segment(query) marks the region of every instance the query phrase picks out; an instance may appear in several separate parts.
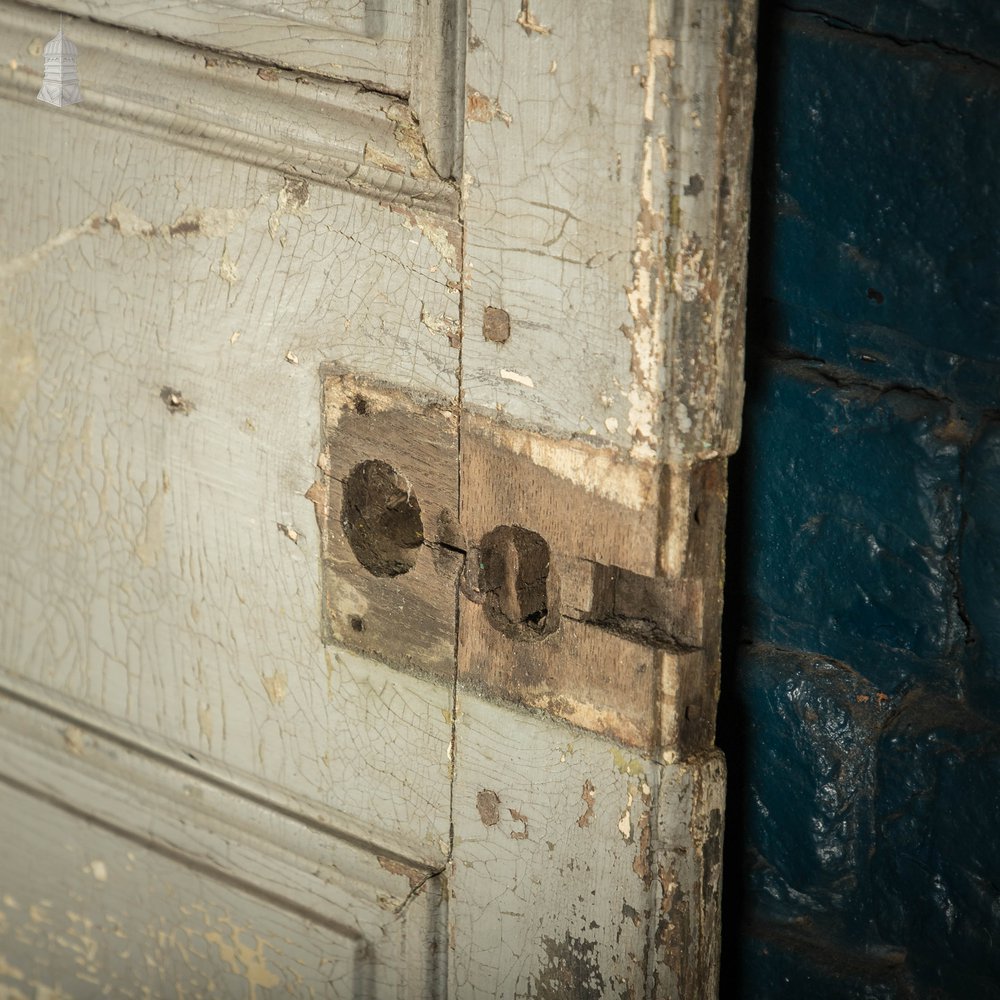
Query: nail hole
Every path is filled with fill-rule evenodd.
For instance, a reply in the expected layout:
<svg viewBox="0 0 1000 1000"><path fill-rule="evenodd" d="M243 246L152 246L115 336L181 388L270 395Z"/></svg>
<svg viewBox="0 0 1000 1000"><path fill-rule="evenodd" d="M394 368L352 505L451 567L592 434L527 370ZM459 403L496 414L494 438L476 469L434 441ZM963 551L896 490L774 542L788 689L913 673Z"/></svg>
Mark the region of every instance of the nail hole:
<svg viewBox="0 0 1000 1000"><path fill-rule="evenodd" d="M163 402L171 413L179 413L187 416L194 408L194 404L184 398L180 390L175 389L165 385L161 390L160 397Z"/></svg>
<svg viewBox="0 0 1000 1000"><path fill-rule="evenodd" d="M493 627L509 637L528 641L542 639L556 630L559 618L551 571L549 547L540 534L518 526L503 525L491 530L482 540L480 546L480 577L479 588L484 597L484 609L488 620Z"/></svg>
<svg viewBox="0 0 1000 1000"><path fill-rule="evenodd" d="M885 299L883 293L871 287L867 289L867 295L868 299L880 305L884 303Z"/></svg>
<svg viewBox="0 0 1000 1000"><path fill-rule="evenodd" d="M360 633L364 631L365 627L363 618L356 615L351 615L348 619L349 624L353 631Z"/></svg>
<svg viewBox="0 0 1000 1000"><path fill-rule="evenodd" d="M488 341L496 343L504 343L509 339L511 326L509 314L505 310L487 306L484 311L483 330L484 338Z"/></svg>
<svg viewBox="0 0 1000 1000"><path fill-rule="evenodd" d="M378 578L402 575L414 567L424 539L420 505L407 480L387 463L379 460L367 460L355 466L344 483L341 522L351 548L361 565Z"/></svg>
<svg viewBox="0 0 1000 1000"><path fill-rule="evenodd" d="M360 415L366 415L368 411L368 407L367 400L361 396L355 396L353 402L355 412Z"/></svg>

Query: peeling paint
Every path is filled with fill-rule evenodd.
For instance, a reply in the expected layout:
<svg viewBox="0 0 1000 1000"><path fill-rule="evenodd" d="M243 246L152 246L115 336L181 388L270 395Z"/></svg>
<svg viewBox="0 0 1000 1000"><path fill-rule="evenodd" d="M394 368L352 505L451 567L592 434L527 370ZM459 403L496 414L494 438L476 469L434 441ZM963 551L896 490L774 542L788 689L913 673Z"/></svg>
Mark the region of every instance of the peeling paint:
<svg viewBox="0 0 1000 1000"><path fill-rule="evenodd" d="M630 462L620 453L612 449L596 447L585 442L569 440L558 441L546 436L494 423L485 428L497 447L527 458L535 464L587 491L610 500L632 510L642 510L656 502L657 468L652 463Z"/></svg>
<svg viewBox="0 0 1000 1000"><path fill-rule="evenodd" d="M639 212L636 224L633 256L633 279L625 294L633 326L625 331L632 345L632 384L628 392L629 414L628 430L633 442L631 452L635 458L647 459L656 456L658 440L657 429L662 393L660 382L664 359L663 329L667 280L664 265L666 257L664 212L655 208L654 168L658 139L652 134L656 103L658 61L663 60L672 65L675 47L672 39L657 37L657 0L648 0L648 41L645 73L642 77L644 133L639 180Z"/></svg>
<svg viewBox="0 0 1000 1000"><path fill-rule="evenodd" d="M308 182L302 178L290 177L285 177L281 188L277 194L277 206L268 218L268 232L272 239L277 235L283 216L291 216L301 218L305 216L309 205L310 191Z"/></svg>
<svg viewBox="0 0 1000 1000"><path fill-rule="evenodd" d="M509 809L508 812L513 820L522 824L523 830L512 830L509 837L514 840L528 840L528 817L521 812L515 809Z"/></svg>
<svg viewBox="0 0 1000 1000"><path fill-rule="evenodd" d="M428 315L422 303L421 308L420 321L427 330L433 334L446 337L451 348L458 349L461 344L461 330L458 322L445 315L433 316Z"/></svg>
<svg viewBox="0 0 1000 1000"><path fill-rule="evenodd" d="M390 105L386 112L386 116L394 125L394 137L399 147L410 159L409 172L415 178L427 180L436 180L438 176L431 165L420 126L407 104L401 102Z"/></svg>
<svg viewBox="0 0 1000 1000"><path fill-rule="evenodd" d="M521 6L520 11L516 19L516 23L521 26L529 37L534 34L545 36L551 35L551 28L540 23L537 18L530 10L530 0L521 0Z"/></svg>
<svg viewBox="0 0 1000 1000"><path fill-rule="evenodd" d="M594 815L594 805L596 798L595 785L588 779L584 782L581 797L586 806L585 812L577 819L577 825L582 828L589 826L590 822Z"/></svg>
<svg viewBox="0 0 1000 1000"><path fill-rule="evenodd" d="M461 229L457 224L445 223L440 217L428 212L392 203L381 203L390 211L401 216L405 229L418 229L449 265L458 271L461 255Z"/></svg>
<svg viewBox="0 0 1000 1000"><path fill-rule="evenodd" d="M258 936L254 935L255 943L253 947L245 943L242 938L245 933L249 937L249 932L243 930L224 918L221 922L229 927L228 940L216 931L207 932L204 937L207 942L215 945L222 960L234 974L242 976L247 982L250 1000L255 1000L258 988L269 989L279 986L282 981L268 967L264 954L265 942Z"/></svg>
<svg viewBox="0 0 1000 1000"><path fill-rule="evenodd" d="M363 155L365 163L398 174L406 174L406 169L403 164L399 163L392 155L381 150L369 143L365 143Z"/></svg>

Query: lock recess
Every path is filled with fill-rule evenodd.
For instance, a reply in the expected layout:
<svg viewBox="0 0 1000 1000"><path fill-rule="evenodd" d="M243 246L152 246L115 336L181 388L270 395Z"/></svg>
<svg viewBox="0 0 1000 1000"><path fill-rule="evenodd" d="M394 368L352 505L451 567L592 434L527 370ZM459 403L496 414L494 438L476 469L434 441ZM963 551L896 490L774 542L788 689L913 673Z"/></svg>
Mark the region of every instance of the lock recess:
<svg viewBox="0 0 1000 1000"><path fill-rule="evenodd" d="M454 677L457 579L465 555L454 547L458 504L458 456L457 415L447 399L419 399L395 388L330 367L322 368L323 444L319 463L323 476L310 492L320 525L323 590L323 639L398 667L450 682Z"/></svg>
<svg viewBox="0 0 1000 1000"><path fill-rule="evenodd" d="M488 697L533 708L636 747L679 752L711 742L718 681L718 643L705 644L705 635L717 636L721 605L721 536L725 502L724 460L678 465L636 462L617 452L501 424L494 416L466 410L459 421L455 401L418 396L332 367L322 370L324 426L320 481L311 491L322 535L324 641L448 683Z"/></svg>

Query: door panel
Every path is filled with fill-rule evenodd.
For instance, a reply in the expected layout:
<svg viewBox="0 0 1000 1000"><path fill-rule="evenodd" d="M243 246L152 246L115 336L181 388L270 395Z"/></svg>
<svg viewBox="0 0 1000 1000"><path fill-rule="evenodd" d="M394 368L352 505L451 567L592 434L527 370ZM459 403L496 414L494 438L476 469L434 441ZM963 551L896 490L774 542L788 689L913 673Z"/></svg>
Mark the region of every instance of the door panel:
<svg viewBox="0 0 1000 1000"><path fill-rule="evenodd" d="M310 801L310 810L336 808L413 845L422 855L444 857L449 827L450 689L406 678L321 642L319 537L309 491L320 450L319 366L328 360L386 372L412 386L456 393L457 351L429 322L458 325L457 270L409 216L345 190L206 155L117 127L117 119L39 114L30 88L27 102L5 104L5 227L17 240L4 264L4 352L22 358L10 378L2 443L3 493L0 650L6 684L128 732ZM21 33L26 50L35 31ZM89 75L91 93L103 81Z"/></svg>
<svg viewBox="0 0 1000 1000"><path fill-rule="evenodd" d="M708 997L715 991L723 766L714 748L726 456L737 441L753 5L652 1L634 9L556 0L510 3L139 5L65 0L79 54L83 103L60 111L37 104L42 46L57 18L37 6L2 2L0 197L0 352L16 360L0 372L0 829L12 848L1 861L0 983L11 992L31 983L81 996L95 968L123 993L211 995ZM593 39L614 40L598 59Z"/></svg>
<svg viewBox="0 0 1000 1000"><path fill-rule="evenodd" d="M17 700L6 700L0 709L0 775L5 783L0 821L4 858L0 919L0 990L13 999L23 995L82 996L182 996L423 997L438 995L445 930L439 888L426 865L375 846L371 833L357 824L333 828L280 811L272 799L253 801L244 790L155 758L120 740Z"/></svg>

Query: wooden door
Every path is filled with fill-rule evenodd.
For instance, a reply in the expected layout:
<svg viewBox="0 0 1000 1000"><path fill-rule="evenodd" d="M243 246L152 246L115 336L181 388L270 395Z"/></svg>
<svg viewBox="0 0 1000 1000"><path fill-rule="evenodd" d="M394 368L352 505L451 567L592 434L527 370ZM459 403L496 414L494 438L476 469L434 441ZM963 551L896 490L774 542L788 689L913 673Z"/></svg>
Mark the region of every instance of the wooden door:
<svg viewBox="0 0 1000 1000"><path fill-rule="evenodd" d="M65 31L78 47L82 103L61 109L38 102L43 44L60 26L55 11L7 0L0 5L0 233L0 995L7 997L706 997L715 992L724 770L714 744L726 455L736 446L741 386L742 291L752 74L752 3L688 0L624 4L434 0L134 4L120 0L64 0Z"/></svg>

